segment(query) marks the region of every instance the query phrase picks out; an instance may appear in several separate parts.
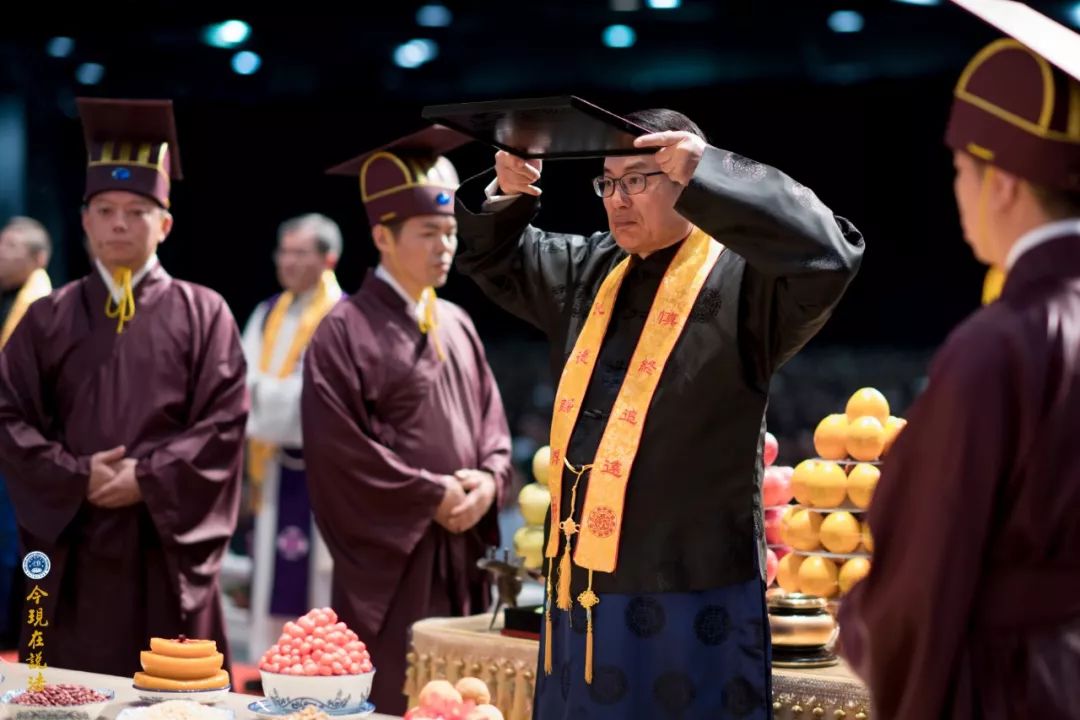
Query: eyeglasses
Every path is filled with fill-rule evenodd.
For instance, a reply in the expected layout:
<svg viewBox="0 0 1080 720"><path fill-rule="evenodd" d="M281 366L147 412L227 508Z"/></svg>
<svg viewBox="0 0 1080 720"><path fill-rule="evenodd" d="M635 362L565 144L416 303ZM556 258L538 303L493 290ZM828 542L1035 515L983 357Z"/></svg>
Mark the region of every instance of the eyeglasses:
<svg viewBox="0 0 1080 720"><path fill-rule="evenodd" d="M286 249L278 248L273 251L272 256L274 261L280 261L288 258L305 259L318 252L317 250L307 249Z"/></svg>
<svg viewBox="0 0 1080 720"><path fill-rule="evenodd" d="M649 176L665 174L661 171L643 173L639 172L630 172L619 178L612 178L605 176L598 176L592 180L593 188L597 196L604 198L611 197L614 193L617 184L624 194L629 195L640 194L646 190Z"/></svg>

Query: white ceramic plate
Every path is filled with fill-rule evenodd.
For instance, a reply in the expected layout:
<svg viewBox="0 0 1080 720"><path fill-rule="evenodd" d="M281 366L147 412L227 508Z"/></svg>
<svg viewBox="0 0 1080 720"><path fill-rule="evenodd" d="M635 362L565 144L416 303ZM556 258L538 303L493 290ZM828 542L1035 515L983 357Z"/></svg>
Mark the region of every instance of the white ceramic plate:
<svg viewBox="0 0 1080 720"><path fill-rule="evenodd" d="M140 700L150 703L155 703L174 700L188 700L204 704L213 704L224 701L231 689L231 685L227 685L221 688L208 690L156 690L143 688L133 685L135 691Z"/></svg>
<svg viewBox="0 0 1080 720"><path fill-rule="evenodd" d="M268 699L263 698L248 705L248 709L258 717L277 720L292 714L292 712L281 710ZM348 714L326 713L335 720L356 720L370 716L375 712L375 706L369 702L365 702L361 707L360 711Z"/></svg>
<svg viewBox="0 0 1080 720"><path fill-rule="evenodd" d="M148 707L128 707L123 709L117 716L116 720L143 720L153 708L152 705ZM218 720L235 720L235 714L232 710L219 708L205 708L215 715Z"/></svg>

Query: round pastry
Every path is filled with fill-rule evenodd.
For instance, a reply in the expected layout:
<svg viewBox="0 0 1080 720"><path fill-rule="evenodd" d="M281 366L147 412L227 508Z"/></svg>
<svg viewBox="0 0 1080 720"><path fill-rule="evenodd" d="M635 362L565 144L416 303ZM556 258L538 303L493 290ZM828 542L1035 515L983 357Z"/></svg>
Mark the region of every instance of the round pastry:
<svg viewBox="0 0 1080 720"><path fill-rule="evenodd" d="M134 676L134 684L138 689L153 690L184 691L220 689L230 684L230 677L228 671L220 670L208 677L192 680L184 680L159 677L143 672L137 672Z"/></svg>
<svg viewBox="0 0 1080 720"><path fill-rule="evenodd" d="M197 658L213 656L217 652L216 642L212 640L191 639L181 636L175 639L157 638L150 638L150 649L157 654L177 658Z"/></svg>
<svg viewBox="0 0 1080 720"><path fill-rule="evenodd" d="M211 677L222 668L224 658L222 654L216 652L211 655L203 657L173 657L150 651L142 651L140 655L141 664L145 672L152 676L181 680L196 680Z"/></svg>

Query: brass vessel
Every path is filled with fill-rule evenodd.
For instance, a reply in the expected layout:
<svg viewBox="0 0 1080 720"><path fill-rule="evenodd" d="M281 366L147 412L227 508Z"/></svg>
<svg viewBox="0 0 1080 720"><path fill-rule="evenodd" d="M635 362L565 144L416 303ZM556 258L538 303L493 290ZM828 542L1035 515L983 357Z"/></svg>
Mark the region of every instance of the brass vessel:
<svg viewBox="0 0 1080 720"><path fill-rule="evenodd" d="M773 649L773 664L779 667L825 667L837 664L838 660L833 650L840 628L828 608L828 602L825 598L797 593L789 593L776 589L766 595L768 607Z"/></svg>

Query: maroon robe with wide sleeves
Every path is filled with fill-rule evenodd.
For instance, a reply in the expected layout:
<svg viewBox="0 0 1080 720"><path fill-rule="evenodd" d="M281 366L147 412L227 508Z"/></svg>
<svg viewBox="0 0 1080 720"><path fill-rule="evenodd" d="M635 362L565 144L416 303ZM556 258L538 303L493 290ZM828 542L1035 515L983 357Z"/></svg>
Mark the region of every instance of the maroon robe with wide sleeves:
<svg viewBox="0 0 1080 720"><path fill-rule="evenodd" d="M1023 253L1010 272L1001 299L977 312L953 333L932 364L928 387L908 414L909 423L887 459L869 516L875 547L872 572L843 602L840 615L843 651L874 692L875 719L965 718L994 719L1080 718L1080 441L1080 237L1061 237Z"/></svg>
<svg viewBox="0 0 1080 720"><path fill-rule="evenodd" d="M51 573L38 584L48 593L44 656L49 665L128 676L140 668L139 651L149 648L150 636L212 638L228 658L218 586L219 565L236 523L239 501L242 442L247 410L245 364L234 319L221 297L208 289L173 279L158 265L135 287L136 314L119 335L116 320L105 317L106 287L97 271L34 303L0 356L0 468L6 476L25 549L45 551L52 561ZM91 454L122 445L133 460L144 501L121 509L101 509L86 501ZM27 625L19 652L27 655Z"/></svg>
<svg viewBox="0 0 1080 720"><path fill-rule="evenodd" d="M386 283L369 273L361 290L330 311L317 330L305 355L302 421L309 485L314 513L334 560L333 599L335 612L367 643L376 671L372 701L381 712L400 713L405 709L403 689L408 628L424 617L461 615L483 611L489 605L489 582L476 565L486 546L499 543L497 511L510 482L510 439L501 399L474 327L464 310L439 299L437 331L447 359L440 362L429 336L422 334L401 297ZM462 469L480 469L495 475L499 496L490 511L473 530L455 536L433 521L445 489L434 478Z"/></svg>

